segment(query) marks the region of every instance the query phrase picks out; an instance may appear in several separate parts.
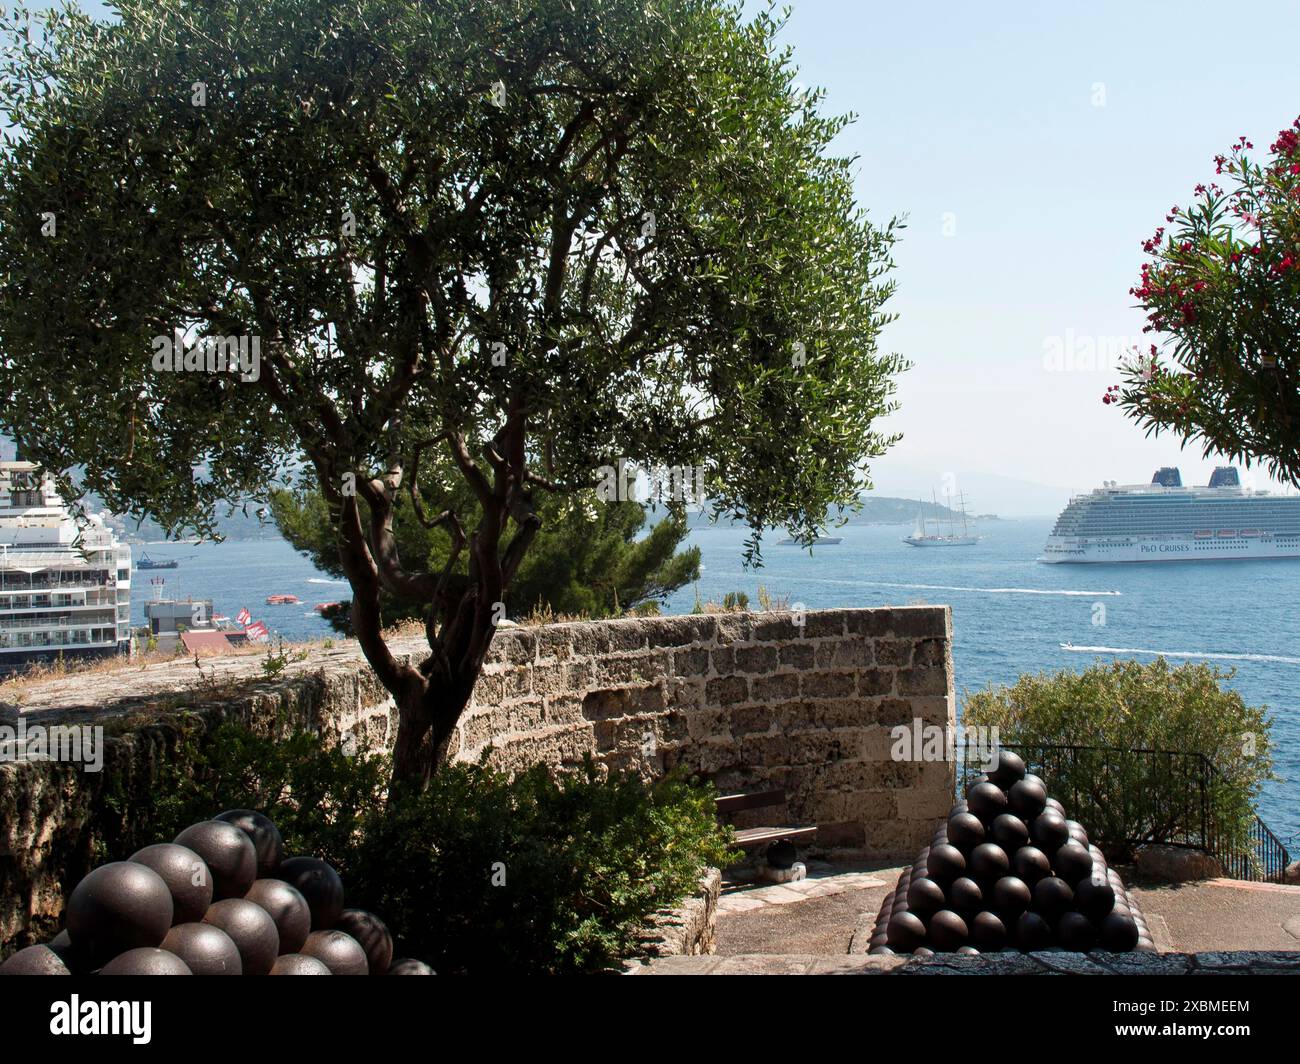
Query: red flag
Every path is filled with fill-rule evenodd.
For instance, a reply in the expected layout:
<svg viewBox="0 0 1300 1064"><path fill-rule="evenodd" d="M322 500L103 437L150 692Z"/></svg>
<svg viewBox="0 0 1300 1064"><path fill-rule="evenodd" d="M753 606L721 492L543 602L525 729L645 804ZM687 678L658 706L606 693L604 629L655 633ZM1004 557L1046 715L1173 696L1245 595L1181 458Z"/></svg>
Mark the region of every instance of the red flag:
<svg viewBox="0 0 1300 1064"><path fill-rule="evenodd" d="M251 615L246 608L241 608L236 618L238 624L245 627L249 625L251 621Z"/></svg>
<svg viewBox="0 0 1300 1064"><path fill-rule="evenodd" d="M269 637L269 631L263 622L257 621L245 628L245 633L248 638L253 641L263 641Z"/></svg>

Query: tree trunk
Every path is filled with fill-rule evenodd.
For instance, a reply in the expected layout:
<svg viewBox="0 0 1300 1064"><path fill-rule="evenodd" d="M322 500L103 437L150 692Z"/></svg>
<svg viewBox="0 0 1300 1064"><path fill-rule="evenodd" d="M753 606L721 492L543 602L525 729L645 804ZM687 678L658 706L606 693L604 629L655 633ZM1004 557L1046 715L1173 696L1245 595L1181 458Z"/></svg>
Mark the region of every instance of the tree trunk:
<svg viewBox="0 0 1300 1064"><path fill-rule="evenodd" d="M389 791L399 787L421 788L447 758L449 745L461 716L470 702L481 661L470 663L455 663L459 674L450 677L435 674L421 691L417 686L395 699L398 709L398 725L393 750L392 777Z"/></svg>

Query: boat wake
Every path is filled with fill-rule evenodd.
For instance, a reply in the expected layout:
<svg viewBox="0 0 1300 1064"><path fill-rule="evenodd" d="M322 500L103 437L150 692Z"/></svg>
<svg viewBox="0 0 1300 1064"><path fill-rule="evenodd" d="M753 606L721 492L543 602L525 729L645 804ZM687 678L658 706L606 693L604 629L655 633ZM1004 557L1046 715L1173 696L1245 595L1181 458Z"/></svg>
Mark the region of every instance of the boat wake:
<svg viewBox="0 0 1300 1064"><path fill-rule="evenodd" d="M343 585L348 582L345 580L318 578L307 578L306 582L314 584L339 585Z"/></svg>
<svg viewBox="0 0 1300 1064"><path fill-rule="evenodd" d="M1095 646L1077 646L1067 643L1061 643L1061 648L1070 652L1116 654L1138 654L1176 658L1251 661L1296 665L1300 665L1300 658L1276 655L1220 652L1156 650L1137 648L1126 648Z"/></svg>

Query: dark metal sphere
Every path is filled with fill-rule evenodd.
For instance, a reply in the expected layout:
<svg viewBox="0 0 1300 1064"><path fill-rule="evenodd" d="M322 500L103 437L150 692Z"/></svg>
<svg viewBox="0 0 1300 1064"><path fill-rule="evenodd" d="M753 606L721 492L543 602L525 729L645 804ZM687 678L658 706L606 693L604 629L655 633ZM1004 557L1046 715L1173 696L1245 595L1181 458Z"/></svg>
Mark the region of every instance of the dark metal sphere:
<svg viewBox="0 0 1300 1064"><path fill-rule="evenodd" d="M1027 772L1023 778L1026 782L1033 782L1046 789L1045 781L1039 775L1029 772Z"/></svg>
<svg viewBox="0 0 1300 1064"><path fill-rule="evenodd" d="M976 915L970 925L970 933L971 941L982 950L996 950L1002 948L1007 939L1007 930L1003 921L994 912L984 911Z"/></svg>
<svg viewBox="0 0 1300 1064"><path fill-rule="evenodd" d="M948 815L949 819L957 814L962 813L969 812L969 808L967 803L965 800L961 800L952 806Z"/></svg>
<svg viewBox="0 0 1300 1064"><path fill-rule="evenodd" d="M311 930L311 913L307 901L296 888L280 879L259 879L253 883L244 898L258 905L270 915L276 926L279 939L279 951L281 955L298 953Z"/></svg>
<svg viewBox="0 0 1300 1064"><path fill-rule="evenodd" d="M1033 888L1033 909L1047 920L1053 923L1070 907L1073 901L1073 891L1069 884L1056 876L1049 876L1038 881Z"/></svg>
<svg viewBox="0 0 1300 1064"><path fill-rule="evenodd" d="M1016 876L1031 886L1039 880L1051 874L1051 868L1050 861L1046 854L1034 846L1025 846L1018 850L1013 858L1013 865Z"/></svg>
<svg viewBox="0 0 1300 1064"><path fill-rule="evenodd" d="M269 974L274 976L279 975L333 975L330 970L319 958L296 953L280 955L276 960Z"/></svg>
<svg viewBox="0 0 1300 1064"><path fill-rule="evenodd" d="M246 833L254 845L257 861L257 877L262 878L273 875L284 857L284 845L282 837L276 825L262 813L250 810L236 809L221 812L213 819L233 824Z"/></svg>
<svg viewBox="0 0 1300 1064"><path fill-rule="evenodd" d="M1025 822L1017 815L1010 813L1004 813L995 818L992 825L992 839L1009 854L1013 854L1021 847L1029 843L1029 831Z"/></svg>
<svg viewBox="0 0 1300 1064"><path fill-rule="evenodd" d="M199 922L192 922L175 925L164 939L161 948L180 958L194 975L242 975L242 960L235 942L220 928L214 924Z"/></svg>
<svg viewBox="0 0 1300 1064"><path fill-rule="evenodd" d="M1046 805L1047 795L1045 789L1040 782L1026 778L1013 784L1008 791L1008 805L1013 812L1026 820L1032 820L1044 811Z"/></svg>
<svg viewBox="0 0 1300 1064"><path fill-rule="evenodd" d="M1102 919L1099 930L1101 948L1111 952L1130 952L1138 946L1140 936L1137 924L1131 914L1117 910L1111 912Z"/></svg>
<svg viewBox="0 0 1300 1064"><path fill-rule="evenodd" d="M1029 908L1032 902L1032 890L1020 877L1008 875L998 880L993 889L993 901L995 909L1008 919L1014 919Z"/></svg>
<svg viewBox="0 0 1300 1064"><path fill-rule="evenodd" d="M1096 930L1086 916L1076 911L1067 911L1061 915L1057 930L1057 935L1062 947L1075 952L1088 952L1095 944L1097 936Z"/></svg>
<svg viewBox="0 0 1300 1064"><path fill-rule="evenodd" d="M1030 832L1034 845L1046 853L1053 853L1068 841L1068 831L1064 819L1061 815L1050 810L1046 810L1030 823Z"/></svg>
<svg viewBox="0 0 1300 1064"><path fill-rule="evenodd" d="M291 884L304 896L310 909L312 930L327 930L335 925L344 907L344 890L342 882L336 871L325 861L313 857L299 856L284 860L277 873L277 877Z"/></svg>
<svg viewBox="0 0 1300 1064"><path fill-rule="evenodd" d="M1111 886L1104 876L1094 873L1086 879L1081 879L1074 889L1074 906L1093 922L1098 922L1115 908L1115 888Z"/></svg>
<svg viewBox="0 0 1300 1064"><path fill-rule="evenodd" d="M913 957L918 958L929 958L935 956L935 951L928 947L922 946L913 951Z"/></svg>
<svg viewBox="0 0 1300 1064"><path fill-rule="evenodd" d="M798 857L797 849L792 841L782 839L771 844L768 848L766 854L767 863L770 867L783 870L793 867Z"/></svg>
<svg viewBox="0 0 1300 1064"><path fill-rule="evenodd" d="M1016 945L1024 952L1042 951L1053 944L1052 928L1042 916L1031 910L1021 914L1016 923Z"/></svg>
<svg viewBox="0 0 1300 1064"><path fill-rule="evenodd" d="M133 975L152 976L189 975L193 974L188 966L181 958L170 952L156 948L136 948L124 952L107 963L100 970L100 975Z"/></svg>
<svg viewBox="0 0 1300 1064"><path fill-rule="evenodd" d="M1013 752L1006 750L1001 750L998 755L998 763L995 769L989 773L990 781L1005 790L1024 778L1026 771L1026 767L1022 758Z"/></svg>
<svg viewBox="0 0 1300 1064"><path fill-rule="evenodd" d="M125 951L142 947L158 947L172 924L174 906L166 882L150 868L142 864L125 861L109 863L93 870L84 877L71 894L65 912L67 928L71 941L90 955L95 962L106 961Z"/></svg>
<svg viewBox="0 0 1300 1064"><path fill-rule="evenodd" d="M907 889L906 897L908 909L924 919L943 908L946 902L944 891L940 885L927 877L913 878Z"/></svg>
<svg viewBox="0 0 1300 1064"><path fill-rule="evenodd" d="M980 954L981 950L969 945L960 947L955 951L957 955L961 955L976 956Z"/></svg>
<svg viewBox="0 0 1300 1064"><path fill-rule="evenodd" d="M94 959L87 950L78 946L72 942L67 931L63 929L47 945L56 953L67 968L73 975L88 974L95 966Z"/></svg>
<svg viewBox="0 0 1300 1064"><path fill-rule="evenodd" d="M958 877L950 886L947 892L948 902L948 907L960 913L972 914L980 910L984 903L984 895L981 887L975 880L967 877Z"/></svg>
<svg viewBox="0 0 1300 1064"><path fill-rule="evenodd" d="M1066 824L1070 839L1078 843L1086 848L1090 845L1086 831L1080 823L1074 820L1067 819Z"/></svg>
<svg viewBox="0 0 1300 1064"><path fill-rule="evenodd" d="M29 946L17 951L0 964L0 975L68 975L72 974L58 954L46 944Z"/></svg>
<svg viewBox="0 0 1300 1064"><path fill-rule="evenodd" d="M1052 864L1054 873L1072 886L1089 877L1093 870L1093 859L1085 847L1071 840L1057 849L1052 858Z"/></svg>
<svg viewBox="0 0 1300 1064"><path fill-rule="evenodd" d="M913 913L905 912L891 916L887 926L887 945L900 952L911 952L926 939L926 925Z"/></svg>
<svg viewBox="0 0 1300 1064"><path fill-rule="evenodd" d="M435 975L436 973L430 966L416 959L403 958L394 960L390 965L386 974L391 976L396 975ZM872 952L879 952L891 953L895 952L886 945L873 950Z"/></svg>
<svg viewBox="0 0 1300 1064"><path fill-rule="evenodd" d="M349 935L337 930L318 930L311 933L303 947L302 954L320 959L334 975L368 975L368 962L365 951L359 943Z"/></svg>
<svg viewBox="0 0 1300 1064"><path fill-rule="evenodd" d="M964 873L966 869L966 861L960 850L949 844L944 844L931 849L927 862L927 876L941 884L949 883Z"/></svg>
<svg viewBox="0 0 1300 1064"><path fill-rule="evenodd" d="M985 843L973 849L969 865L975 878L982 883L991 883L1010 873L1010 860L1002 847L994 843Z"/></svg>
<svg viewBox="0 0 1300 1064"><path fill-rule="evenodd" d="M895 951L886 945L873 945L868 951L869 955L895 955ZM429 972L394 972L391 967L387 974L391 975L398 974L434 974L431 969ZM409 964L417 964L421 962L407 961L398 962L404 965Z"/></svg>
<svg viewBox="0 0 1300 1064"><path fill-rule="evenodd" d="M966 794L971 813L975 814L985 825L990 824L997 816L1006 811L1007 803L1007 796L995 783L983 782L972 786Z"/></svg>
<svg viewBox="0 0 1300 1064"><path fill-rule="evenodd" d="M214 887L211 873L203 859L195 852L185 846L172 843L162 843L144 847L131 856L129 860L147 866L159 874L167 885L174 904L173 925L200 921L212 901Z"/></svg>
<svg viewBox="0 0 1300 1064"><path fill-rule="evenodd" d="M983 842L985 838L985 827L978 817L968 812L963 812L950 817L947 823L947 838L950 843L966 853Z"/></svg>
<svg viewBox="0 0 1300 1064"><path fill-rule="evenodd" d="M362 947L368 959L368 974L373 975L384 975L392 961L393 940L388 928L377 916L359 909L345 909L335 927L356 940Z"/></svg>
<svg viewBox="0 0 1300 1064"><path fill-rule="evenodd" d="M1049 797L1045 803L1046 808L1056 813L1065 819L1065 811L1063 805L1056 799Z"/></svg>
<svg viewBox="0 0 1300 1064"><path fill-rule="evenodd" d="M929 923L929 944L938 952L952 952L966 944L969 937L969 927L959 914L950 910L941 910L932 917Z"/></svg>
<svg viewBox="0 0 1300 1064"><path fill-rule="evenodd" d="M240 955L243 975L264 975L269 972L278 954L278 935L275 924L270 915L258 904L242 899L225 899L212 903L202 922L217 926L232 939Z"/></svg>
<svg viewBox="0 0 1300 1064"><path fill-rule="evenodd" d="M212 877L214 899L242 898L257 876L257 856L252 841L246 833L232 824L223 821L211 820L193 825L185 829L174 839L175 843L193 850L205 861Z"/></svg>

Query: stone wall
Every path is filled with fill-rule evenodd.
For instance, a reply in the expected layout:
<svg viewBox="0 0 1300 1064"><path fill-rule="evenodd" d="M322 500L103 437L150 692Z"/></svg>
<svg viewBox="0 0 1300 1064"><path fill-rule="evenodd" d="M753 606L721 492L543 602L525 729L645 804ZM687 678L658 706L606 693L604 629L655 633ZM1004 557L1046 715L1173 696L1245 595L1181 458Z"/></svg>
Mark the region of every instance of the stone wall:
<svg viewBox="0 0 1300 1064"><path fill-rule="evenodd" d="M935 821L948 810L955 782L952 763L894 762L890 757L890 728L915 720L943 727L955 722L949 612L945 606L892 609L705 615L566 624L499 631L473 699L453 740L453 756L471 760L491 746L491 760L508 769L538 761L572 766L589 753L606 765L656 774L681 764L710 779L723 793L781 787L789 793L788 809L750 814L756 820L820 824L815 853L907 860L929 839ZM352 643L317 649L273 680L264 678L258 656L205 660L201 674L192 660L51 680L26 690L21 705L0 706L0 723L102 723L111 731L101 774L49 761L0 764L0 944L12 945L49 926L61 909L63 892L107 853L118 852L131 835L133 820L175 754L181 728L233 718L272 734L304 728L372 750L392 743L396 709ZM396 653L418 657L427 651L419 639L393 646Z"/></svg>

